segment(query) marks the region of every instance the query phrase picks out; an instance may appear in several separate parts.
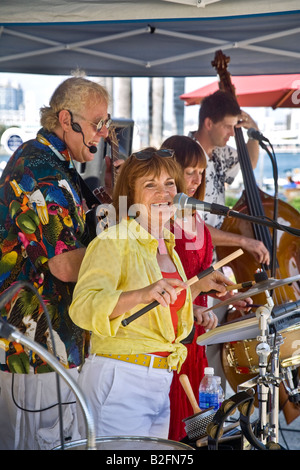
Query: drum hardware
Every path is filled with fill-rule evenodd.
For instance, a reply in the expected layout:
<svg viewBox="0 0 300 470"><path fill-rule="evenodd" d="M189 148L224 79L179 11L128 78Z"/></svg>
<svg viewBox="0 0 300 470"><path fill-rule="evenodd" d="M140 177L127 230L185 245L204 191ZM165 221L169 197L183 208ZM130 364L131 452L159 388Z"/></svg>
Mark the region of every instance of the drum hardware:
<svg viewBox="0 0 300 470"><path fill-rule="evenodd" d="M269 442L278 443L278 434L279 424L278 420L279 410L279 386L281 379L279 376L279 349L283 341L282 337L269 333L269 325L268 321L274 307L274 303L267 289L265 292L267 300L267 304L257 309L256 314L259 321L260 334L257 337L258 343L256 347L256 352L259 359L259 374L257 378L251 380L252 384L256 381L259 407L260 426L258 432L261 442L265 445ZM249 386L249 382L238 387L240 389ZM270 355L270 372L268 372L269 357Z"/></svg>
<svg viewBox="0 0 300 470"><path fill-rule="evenodd" d="M240 426L238 425L240 424L238 420L233 421L235 422L229 422L229 424L225 427L224 427L222 436L220 435L219 443L223 445L228 443L232 444L233 441L241 438L241 434L239 429L236 429ZM195 442L195 444L197 448L201 447L208 446L208 436L206 436L199 439Z"/></svg>
<svg viewBox="0 0 300 470"><path fill-rule="evenodd" d="M266 449L266 446L259 441L253 433L252 425L250 418L254 410L254 390L250 388L246 391L239 392L223 402L207 429L208 435L208 450L217 450L220 439L223 433L224 424L230 415L234 414L237 409L240 413L239 422L243 437L245 437L249 443L257 449L261 450Z"/></svg>
<svg viewBox="0 0 300 470"><path fill-rule="evenodd" d="M233 304L237 301L243 300L249 297L252 297L260 293L267 291L271 291L276 288L283 286L287 284L291 284L294 282L300 281L300 275L296 275L291 277L283 279L279 279L271 278L257 283L251 288L244 292L239 293L207 309L203 313L211 310L215 310L221 307ZM300 307L300 300L299 302L294 302Z"/></svg>
<svg viewBox="0 0 300 470"><path fill-rule="evenodd" d="M255 340L249 338L256 338L257 344L255 350L258 360L257 369L241 371L243 373L258 372L258 376L254 377L238 386L238 390L247 390L252 387L257 386L260 422L258 434L263 446L278 446L279 385L287 376L284 385L288 385L291 398L297 400L299 396L299 389L295 389L288 375L287 366L297 366L300 362L298 354L292 355L289 350L290 344L285 344L285 340L290 339L290 335L294 335L294 343L299 337L299 301L291 302L275 307L272 298L266 288L265 293L268 302L256 310L255 316L228 323L202 335L197 340L197 344L204 345L218 343L233 342L229 347L230 362L238 368L238 359L236 353L236 348L241 341L241 350L245 341L250 348ZM260 284L274 288L291 282L291 278L282 281L272 280L266 282L264 281ZM253 365L254 353L242 350L247 359L247 365ZM231 302L238 297L251 296L251 291L257 293L257 287L234 297L229 301ZM279 351L283 354L284 359L281 363ZM260 291L262 286L258 286Z"/></svg>
<svg viewBox="0 0 300 470"><path fill-rule="evenodd" d="M209 408L205 410L201 410L196 399L189 380L186 374L181 374L179 377L180 382L185 392L192 407L194 414L182 420L185 424L185 430L190 441L196 441L201 438L207 435L207 431L206 430L207 426L212 420L215 414L215 411L213 407Z"/></svg>
<svg viewBox="0 0 300 470"><path fill-rule="evenodd" d="M269 386L269 381L273 382L273 378L272 374L279 374L279 357L278 346L274 347L274 354L272 355L271 376L267 373L268 359L271 352L271 348L268 341L269 329L268 323L274 304L271 296L268 290L266 290L267 303L265 306L257 308L256 315L259 321L260 333L257 337L258 343L256 348L256 352L259 358L259 376L257 382L259 408L260 422L260 438L262 443L266 444L268 435L270 431L268 425L268 406L269 392L271 389ZM271 441L277 442L278 438L278 421L279 401L278 390L275 385L272 389L271 421L272 423Z"/></svg>
<svg viewBox="0 0 300 470"><path fill-rule="evenodd" d="M258 433L262 444L274 448L278 443L278 434L279 424L278 420L279 412L279 388L282 378L280 376L279 353L280 346L284 343L281 334L270 334L268 321L271 315L274 305L272 298L266 290L267 304L256 311L256 316L258 317L261 334L257 336L258 343L256 347L256 352L259 358L259 375L247 382L238 386L239 390L247 388L256 384L257 388L259 408L259 426ZM270 372L268 372L268 367L270 361Z"/></svg>
<svg viewBox="0 0 300 470"><path fill-rule="evenodd" d="M244 439L242 442L243 449L248 447L249 443L254 448L260 450L280 449L282 447L278 444L274 442L269 442L266 444L262 443L256 436L255 431L255 422L251 424L251 416L254 410L254 396L255 392L252 388L248 388L248 390L239 392L223 402L223 403L219 410L217 411L213 420L207 428L208 434L208 449L217 451L224 424L228 417L233 414L238 410L240 414L239 417L239 422L241 430L241 433Z"/></svg>
<svg viewBox="0 0 300 470"><path fill-rule="evenodd" d="M293 377L291 367L287 367L283 369L283 384L288 394L289 400L293 403L300 403L300 384L297 385L299 386L295 386Z"/></svg>

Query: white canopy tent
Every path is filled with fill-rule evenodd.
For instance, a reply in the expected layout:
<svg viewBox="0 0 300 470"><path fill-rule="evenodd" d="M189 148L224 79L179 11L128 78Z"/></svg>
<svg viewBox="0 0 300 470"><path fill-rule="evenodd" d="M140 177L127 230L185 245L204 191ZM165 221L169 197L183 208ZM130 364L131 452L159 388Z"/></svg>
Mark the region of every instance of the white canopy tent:
<svg viewBox="0 0 300 470"><path fill-rule="evenodd" d="M50 2L43 0L0 0L0 71L5 72L69 75L76 68L84 69L89 76L212 76L216 74L211 64L215 51L221 49L231 57L230 72L234 75L284 73L298 73L300 58L300 9L298 0L249 1L241 0L75 0L54 0Z"/></svg>

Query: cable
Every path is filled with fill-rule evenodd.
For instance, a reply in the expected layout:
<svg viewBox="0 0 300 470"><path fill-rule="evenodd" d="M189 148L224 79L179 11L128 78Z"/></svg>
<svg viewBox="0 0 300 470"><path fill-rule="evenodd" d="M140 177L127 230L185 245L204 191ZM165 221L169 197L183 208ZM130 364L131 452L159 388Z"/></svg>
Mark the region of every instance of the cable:
<svg viewBox="0 0 300 470"><path fill-rule="evenodd" d="M60 404L58 402L45 408L32 410L25 408L18 404L15 398L14 391L14 379L15 373L13 373L12 376L12 380L11 389L12 399L14 403L17 408L23 411L32 413L43 412L51 409ZM61 405L67 405L76 404L76 399L75 401L67 402L62 402Z"/></svg>

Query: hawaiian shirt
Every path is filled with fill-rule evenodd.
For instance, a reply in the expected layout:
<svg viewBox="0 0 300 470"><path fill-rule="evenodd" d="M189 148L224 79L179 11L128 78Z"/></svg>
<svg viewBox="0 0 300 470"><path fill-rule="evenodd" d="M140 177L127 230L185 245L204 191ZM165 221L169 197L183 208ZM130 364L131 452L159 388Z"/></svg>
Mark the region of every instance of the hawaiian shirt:
<svg viewBox="0 0 300 470"><path fill-rule="evenodd" d="M41 129L36 138L21 145L12 156L4 170L0 182L0 296L4 291L9 292L9 286L20 280L21 288L1 310L2 318L13 325L29 338L46 348L49 352L53 352L50 331L54 336L57 359L66 368L76 367L82 364L85 352L85 339L86 333L72 322L68 313L74 285L62 282L53 276L48 268L47 261L56 255L82 247L85 227L85 215L82 205L80 186L77 173L69 158L63 142L56 136ZM0 337L0 370L17 373L40 373L52 370L38 355L19 344ZM25 287L23 282L30 282L38 291L51 318L51 325L35 291Z"/></svg>
<svg viewBox="0 0 300 470"><path fill-rule="evenodd" d="M205 202L216 203L221 205L225 205L225 184L232 184L240 168L237 151L233 148L229 146L223 147L216 147L213 152L211 158L207 157L206 180ZM206 223L218 229L221 227L224 217L220 215L205 213L204 218Z"/></svg>

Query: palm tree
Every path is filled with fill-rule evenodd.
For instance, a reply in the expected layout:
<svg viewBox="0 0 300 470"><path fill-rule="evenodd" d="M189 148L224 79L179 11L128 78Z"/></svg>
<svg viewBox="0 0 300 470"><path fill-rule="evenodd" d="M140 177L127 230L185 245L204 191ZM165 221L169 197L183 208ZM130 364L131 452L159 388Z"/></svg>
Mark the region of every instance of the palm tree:
<svg viewBox="0 0 300 470"><path fill-rule="evenodd" d="M114 115L118 118L123 118L130 119L132 116L132 82L131 77L122 77L116 79L116 95L114 98Z"/></svg>
<svg viewBox="0 0 300 470"><path fill-rule="evenodd" d="M184 104L183 100L180 100L179 96L183 94L185 90L185 77L175 77L173 80L173 134L184 135Z"/></svg>
<svg viewBox="0 0 300 470"><path fill-rule="evenodd" d="M163 120L164 98L164 78L154 77L150 78L149 89L149 142L150 146L160 147L163 139Z"/></svg>

